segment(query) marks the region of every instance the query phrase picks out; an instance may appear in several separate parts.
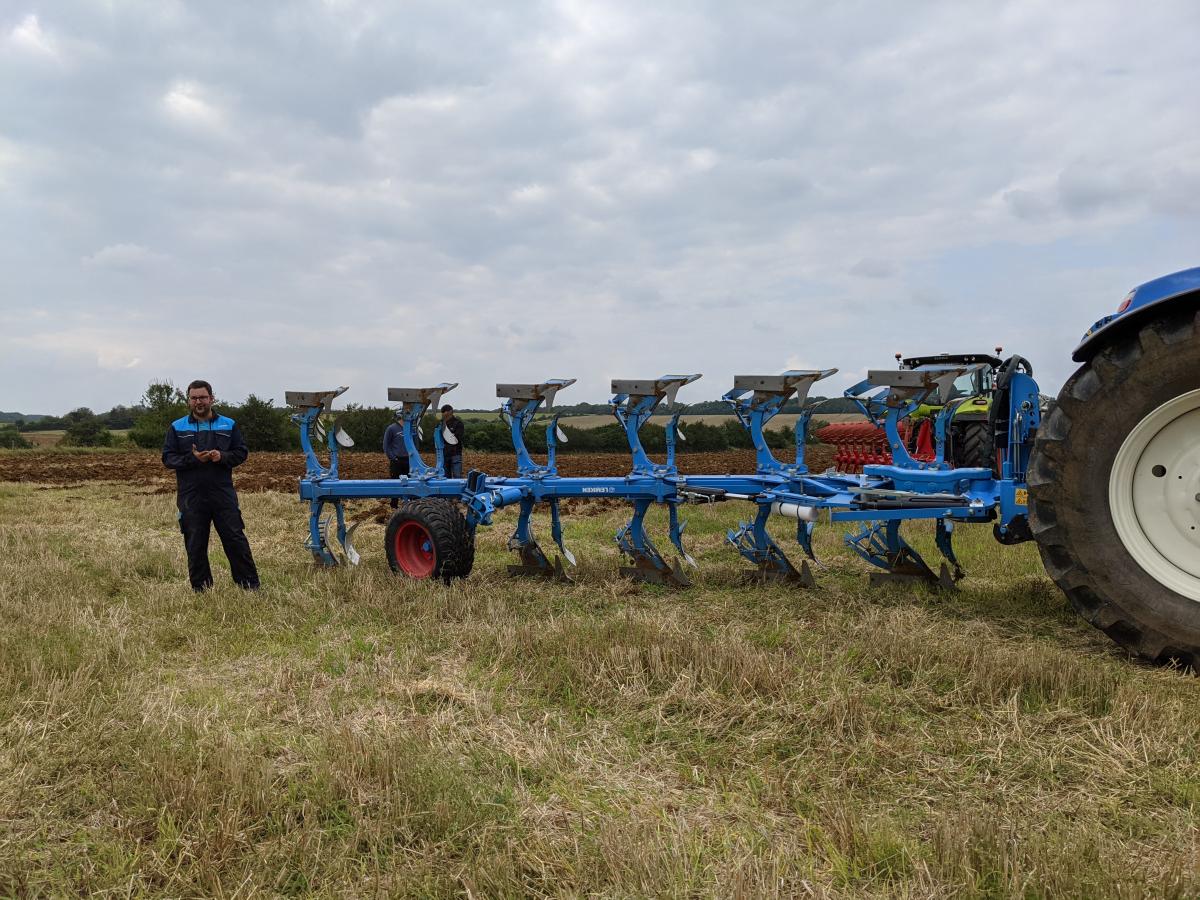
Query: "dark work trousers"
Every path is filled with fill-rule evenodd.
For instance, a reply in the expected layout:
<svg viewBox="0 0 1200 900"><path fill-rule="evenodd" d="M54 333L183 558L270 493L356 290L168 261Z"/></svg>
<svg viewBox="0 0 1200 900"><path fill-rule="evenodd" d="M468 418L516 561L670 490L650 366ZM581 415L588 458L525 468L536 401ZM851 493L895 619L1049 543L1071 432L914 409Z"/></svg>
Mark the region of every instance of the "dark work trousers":
<svg viewBox="0 0 1200 900"><path fill-rule="evenodd" d="M258 589L259 578L246 535L235 492L230 488L223 491L208 491L199 496L191 495L179 498L180 522L188 558L189 578L193 589L198 592L211 587L213 580L208 558L208 549L211 525L215 527L230 565L233 581L243 588Z"/></svg>
<svg viewBox="0 0 1200 900"><path fill-rule="evenodd" d="M389 459L390 478L394 479L403 476L408 476L410 473L409 457L405 456L398 459ZM391 508L398 508L398 500L394 497L390 502Z"/></svg>
<svg viewBox="0 0 1200 900"><path fill-rule="evenodd" d="M452 455L448 454L444 455L444 467L445 477L450 478L462 478L462 453Z"/></svg>

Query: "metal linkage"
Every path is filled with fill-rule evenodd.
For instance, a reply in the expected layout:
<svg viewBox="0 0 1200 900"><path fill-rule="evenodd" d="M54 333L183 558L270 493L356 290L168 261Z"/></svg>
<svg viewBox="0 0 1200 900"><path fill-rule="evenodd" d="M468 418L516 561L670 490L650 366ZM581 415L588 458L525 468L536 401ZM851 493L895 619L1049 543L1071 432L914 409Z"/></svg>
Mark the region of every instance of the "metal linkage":
<svg viewBox="0 0 1200 900"><path fill-rule="evenodd" d="M625 432L633 460L633 473L642 475L673 474L674 453L672 451L669 466L656 466L648 457L640 441L639 431L663 400L669 406L673 404L680 388L699 379L701 374L687 375L669 375L656 379L614 379L611 383L612 397L610 407L615 417Z"/></svg>
<svg viewBox="0 0 1200 900"><path fill-rule="evenodd" d="M699 379L701 374L667 375L657 379L615 379L610 383L613 395L610 406L615 418L624 430L631 453L632 467L629 479L654 479L657 502L667 502L669 517L669 538L686 564L696 567L695 559L684 549L683 537L687 521L681 521L678 514L678 497L667 497L667 488L674 494L674 478L677 474L675 457L677 440L687 440L679 424L680 409L673 413L666 426L667 456L665 465L658 465L649 459L641 442L639 432L660 404L673 405L681 388ZM638 499L633 501L634 515L617 533L615 539L621 551L633 564L620 569L621 573L639 580L685 587L691 584L678 560L673 565L667 564L644 530L644 516L653 500Z"/></svg>
<svg viewBox="0 0 1200 900"><path fill-rule="evenodd" d="M721 398L729 404L738 420L750 434L756 454L756 473L762 475L784 474L790 476L805 475L808 471L803 458L807 437L807 427L813 411L807 404L808 394L813 384L836 373L837 369L821 370L790 370L779 375L735 375L734 388ZM767 443L764 432L766 424L777 414L794 394L801 409L795 428L796 459L790 467L776 460Z"/></svg>
<svg viewBox="0 0 1200 900"><path fill-rule="evenodd" d="M682 587L689 587L691 583L677 560L673 566L667 563L646 534L644 526L644 516L653 501L645 499L634 500L634 513L629 522L620 528L616 534L616 540L619 550L632 562L631 566L619 568L621 574L642 581ZM671 537L677 547L682 547L680 533Z"/></svg>
<svg viewBox="0 0 1200 900"><path fill-rule="evenodd" d="M388 388L388 401L400 403L397 415L402 420L403 437L409 461L409 478L428 480L441 477L444 472L444 451L445 443L440 426L434 430L434 440L436 460L435 467L431 467L421 458L413 436L424 439L420 423L422 418L431 407L435 409L444 394L457 387L458 383L442 383L432 387L422 388Z"/></svg>
<svg viewBox="0 0 1200 900"><path fill-rule="evenodd" d="M335 416L327 429L321 422L322 415L331 412L334 399L349 389L347 385L333 390L323 391L285 391L285 399L288 405L298 408L300 412L291 416L292 421L299 426L301 444L306 460L305 478L311 481L338 480L338 447L353 447L353 441L340 426ZM305 544L320 566L331 567L339 565L339 556L351 565L357 565L361 559L353 544L353 535L359 523L346 527L344 501L335 499L315 502L310 507L308 532ZM312 439L315 433L318 442L325 441L329 456L329 466L322 465ZM326 514L325 507L327 503L333 506L333 514Z"/></svg>
<svg viewBox="0 0 1200 900"><path fill-rule="evenodd" d="M727 532L727 540L744 557L756 565L756 569L749 573L749 577L759 580L777 580L794 582L805 587L815 587L816 583L807 562L803 561L798 571L766 531L767 522L776 504L769 502L759 502L756 516L753 522L740 522L738 529ZM811 556L811 544L806 549ZM807 537L807 529L801 528Z"/></svg>
<svg viewBox="0 0 1200 900"><path fill-rule="evenodd" d="M847 390L845 396L855 401L866 416L885 429L894 465L909 469L950 468L945 461L945 428L957 404L945 403L936 419L936 459L932 462L919 461L911 456L900 433L900 422L918 409L922 404L949 397L955 380L983 368L980 364L970 365L930 365L911 369L889 370L870 370L866 379Z"/></svg>
<svg viewBox="0 0 1200 900"><path fill-rule="evenodd" d="M869 371L867 378L844 393L857 402L865 414L886 430L892 465L863 465L863 476L881 479L881 483L859 494L860 508L868 511L889 510L887 521L872 521L858 534L846 536L846 544L868 562L886 570L872 575L873 585L891 580L922 580L941 587L949 587L964 576L952 546L953 519L976 520L992 514L994 499L990 493L993 472L980 468L952 469L945 456L947 427L960 401L950 400L955 381L984 367L980 364L939 365L929 364L910 369ZM935 454L931 461L913 458L901 433L901 422L926 403L942 406L934 418ZM899 535L901 519L934 518L937 545L954 572L944 563L937 575Z"/></svg>
<svg viewBox="0 0 1200 900"><path fill-rule="evenodd" d="M288 392L288 402L295 406L307 463L299 494L309 503L309 548L322 565L357 561L342 504L354 499L439 497L462 503L471 540L477 526L490 524L498 508L518 506L517 524L507 545L519 556L512 573L565 578L564 557L572 566L576 560L564 543L560 501L565 498L611 498L631 503L634 512L614 538L628 564L620 572L641 580L678 586L691 584L683 565L697 565L684 546L685 523L678 507L684 503L740 500L754 504L754 517L726 533L727 541L752 564L751 578L811 586L814 582L807 561L796 567L767 530L772 515L796 521L796 540L808 560L814 559L812 532L822 510L835 522L855 522L860 530L845 537L852 550L877 570L872 583L895 578L949 587L963 575L952 545L954 523L996 521L1000 538L1023 527L1027 501L1023 474L1039 419L1036 384L1026 375L1015 371L995 420L999 470L951 467L945 456L946 432L955 402L943 403L956 379L971 373L975 365L927 365L912 369L876 371L846 392L887 435L891 463L866 463L861 474L810 473L803 453L814 405L807 397L814 384L837 370L795 370L776 375L739 375L724 398L750 436L757 457L753 474L684 475L678 471L676 452L684 437L678 408L666 420L666 463L650 460L638 433L662 402L673 404L680 388L699 379L699 374L612 381L611 410L625 433L631 456L631 471L623 477L567 478L558 476L555 451L566 438L553 415L546 426L547 458L544 465L534 461L525 442L525 430L573 379L496 386L516 454L518 476L499 477L472 470L464 480L443 478L444 438L434 433L437 467L426 465L415 448L421 416L456 384L388 389L389 401L398 402L412 474L403 479L340 481L336 455L349 439L333 420L327 427L320 419L345 388L324 392ZM900 435L900 423L925 402L939 404L933 459L913 459ZM777 460L766 442L765 426L793 396L799 401L794 462ZM903 521L934 520L936 544L946 561L937 574L899 534ZM670 541L680 558L669 562L648 537L644 518L653 504L667 505ZM551 560L538 544L532 529L533 510L543 502L549 507L552 537L562 555ZM313 435L329 449L329 465L320 464Z"/></svg>
<svg viewBox="0 0 1200 900"><path fill-rule="evenodd" d="M917 581L953 589L955 580L951 575L947 565L943 563L939 573L935 574L919 553L900 536L900 521L895 519L884 522L870 522L856 535L847 535L846 543L860 558L885 571L871 574L871 586Z"/></svg>
<svg viewBox="0 0 1200 900"><path fill-rule="evenodd" d="M553 379L537 384L497 384L496 395L502 399L501 416L509 426L519 475L539 482L557 477L556 458L557 443L567 439L558 426L558 416L553 417L546 431L548 454L546 465L539 465L533 461L525 444L524 433L544 403L547 408L552 407L557 392L575 383L575 379ZM531 528L532 512L539 498L531 494L522 497L517 526L506 546L517 553L521 562L507 567L510 574L550 577L567 580L561 557L556 556L552 564L538 544ZM564 545L558 497L550 496L545 500L550 508L552 538L571 567L576 565L575 555Z"/></svg>

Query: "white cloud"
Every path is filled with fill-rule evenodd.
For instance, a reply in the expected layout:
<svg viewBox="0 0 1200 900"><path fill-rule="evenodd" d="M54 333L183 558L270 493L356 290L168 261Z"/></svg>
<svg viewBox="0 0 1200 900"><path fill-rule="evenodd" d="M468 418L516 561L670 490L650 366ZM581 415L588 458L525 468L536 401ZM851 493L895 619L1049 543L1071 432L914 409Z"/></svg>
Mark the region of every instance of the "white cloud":
<svg viewBox="0 0 1200 900"><path fill-rule="evenodd" d="M30 13L11 29L8 36L9 46L19 52L47 60L60 61L61 55L59 44L55 37L42 27L38 15Z"/></svg>
<svg viewBox="0 0 1200 900"><path fill-rule="evenodd" d="M494 381L578 376L577 399L602 399L610 377L705 368L695 397L719 396L735 371L767 371L792 359L853 370L890 365L892 354L1010 345L1033 358L1051 390L1068 372L1070 345L1136 282L1193 264L1200 230L1200 122L1181 87L1200 78L1192 37L1200 26L1200 7L1186 0L1150 5L1131 18L1117 0L1013 0L983 11L958 4L890 6L760 4L502 4L482 11L424 0L402 5L351 0L292 6L285 17L260 4L63 3L50 13L10 16L0 27L0 260L7 294L49 310L51 320L82 329L97 308L146 316L99 364L96 343L42 371L0 353L0 383L27 383L39 412L76 405L73 378L86 371L102 402L137 397L139 372L163 364L153 346L198 307L219 332L224 397L353 377L356 400L382 403L381 387L421 376L461 382L458 404L488 405ZM15 322L14 340L36 332L38 323ZM1154 46L1154 59L1128 54L1129 46Z"/></svg>
<svg viewBox="0 0 1200 900"><path fill-rule="evenodd" d="M84 265L106 268L121 269L132 269L161 261L164 257L141 245L130 243L121 243L104 247L92 254L83 258Z"/></svg>
<svg viewBox="0 0 1200 900"><path fill-rule="evenodd" d="M198 130L218 132L224 130L226 123L225 113L209 95L209 91L199 83L187 80L174 82L163 96L162 105L168 116L174 121L185 127Z"/></svg>
<svg viewBox="0 0 1200 900"><path fill-rule="evenodd" d="M110 370L125 370L137 368L141 362L141 358L135 355L133 350L104 346L97 349L97 364L101 369Z"/></svg>
<svg viewBox="0 0 1200 900"><path fill-rule="evenodd" d="M143 352L137 348L142 341L165 340L167 336L129 327L127 322L122 323L125 327L106 327L84 322L70 328L45 331L32 331L18 340L8 340L12 351L18 347L24 352L42 354L59 366L78 367L77 372L116 372L136 369L142 362ZM64 398L64 402L71 403L70 398Z"/></svg>

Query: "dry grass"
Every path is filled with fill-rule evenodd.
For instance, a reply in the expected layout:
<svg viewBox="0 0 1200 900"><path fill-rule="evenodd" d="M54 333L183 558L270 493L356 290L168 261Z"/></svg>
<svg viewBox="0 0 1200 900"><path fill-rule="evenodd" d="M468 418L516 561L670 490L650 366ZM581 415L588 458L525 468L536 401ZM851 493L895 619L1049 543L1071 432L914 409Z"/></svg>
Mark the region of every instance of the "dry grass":
<svg viewBox="0 0 1200 900"><path fill-rule="evenodd" d="M65 430L50 430L46 431L24 432L22 435L27 442L38 448L47 448L57 446L61 441L65 434Z"/></svg>
<svg viewBox="0 0 1200 900"><path fill-rule="evenodd" d="M684 594L630 585L613 577L618 509L569 519L570 542L584 563L573 587L502 577L507 521L482 535L476 575L453 588L395 580L385 569L379 525L363 527L364 566L354 571L314 571L301 545L304 513L293 497L267 493L242 497L245 515L266 588L249 596L224 583L202 598L188 592L172 499L105 484L53 489L0 483L0 895L109 893L190 896L281 894L440 896L1186 897L1200 894L1196 816L1200 798L1200 681L1131 663L1065 609L1028 547L1000 548L983 529L962 529L962 554L972 578L951 598L900 590L866 594L862 566L839 550L837 529L821 528L821 591L738 588L739 563L720 538L740 510L731 504L694 512L690 528L703 568L696 587Z"/></svg>
<svg viewBox="0 0 1200 900"><path fill-rule="evenodd" d="M65 430L48 430L44 431L34 431L22 432L22 437L36 449L47 449L60 447L66 432ZM129 429L117 429L110 432L115 442L122 442L129 433Z"/></svg>

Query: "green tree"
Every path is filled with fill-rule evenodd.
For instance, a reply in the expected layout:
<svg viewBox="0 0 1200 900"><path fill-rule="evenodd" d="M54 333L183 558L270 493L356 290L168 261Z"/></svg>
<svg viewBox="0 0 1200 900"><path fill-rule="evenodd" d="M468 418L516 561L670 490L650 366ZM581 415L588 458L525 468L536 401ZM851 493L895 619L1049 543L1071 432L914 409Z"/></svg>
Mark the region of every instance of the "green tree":
<svg viewBox="0 0 1200 900"><path fill-rule="evenodd" d="M141 410L123 405L113 406L108 412L99 415L100 420L107 428L116 430L131 428Z"/></svg>
<svg viewBox="0 0 1200 900"><path fill-rule="evenodd" d="M112 442L112 436L100 420L89 408L81 407L69 413L64 417L68 424L62 443L68 446L90 447L111 446Z"/></svg>
<svg viewBox="0 0 1200 900"><path fill-rule="evenodd" d="M222 407L221 412L236 421L250 451L281 451L295 449L297 444L287 411L275 408L271 399L263 400L252 393L240 407Z"/></svg>
<svg viewBox="0 0 1200 900"><path fill-rule="evenodd" d="M395 413L390 408L369 408L350 403L345 410L333 413L339 424L355 442L354 450L358 451L382 453L383 436L388 426L395 421ZM431 433L426 428L426 436Z"/></svg>
<svg viewBox="0 0 1200 900"><path fill-rule="evenodd" d="M162 446L167 428L171 422L187 413L186 399L182 391L168 380L151 382L141 400L142 410L135 420L129 434L129 438L136 446L148 449L154 449Z"/></svg>
<svg viewBox="0 0 1200 900"><path fill-rule="evenodd" d="M32 445L24 439L16 427L4 425L0 427L0 448L9 449L29 449Z"/></svg>
<svg viewBox="0 0 1200 900"><path fill-rule="evenodd" d="M182 390L174 385L170 380L151 382L142 398L142 406L151 411L161 411L178 407L186 407L186 398Z"/></svg>

